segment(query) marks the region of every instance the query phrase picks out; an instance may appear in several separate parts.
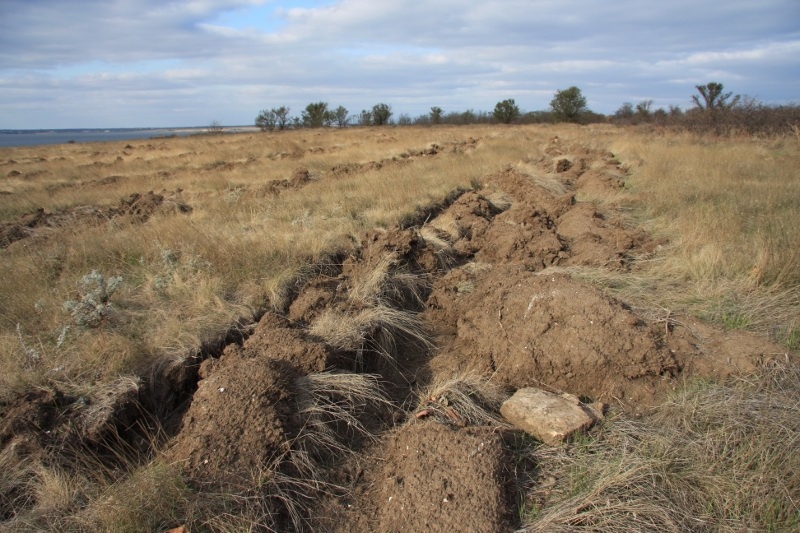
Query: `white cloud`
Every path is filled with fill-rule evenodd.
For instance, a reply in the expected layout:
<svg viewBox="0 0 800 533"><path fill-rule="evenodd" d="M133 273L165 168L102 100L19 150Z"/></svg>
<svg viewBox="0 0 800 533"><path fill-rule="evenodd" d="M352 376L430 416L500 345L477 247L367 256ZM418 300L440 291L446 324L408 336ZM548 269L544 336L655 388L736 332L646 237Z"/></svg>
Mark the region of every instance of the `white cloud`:
<svg viewBox="0 0 800 533"><path fill-rule="evenodd" d="M686 0L661 1L523 0L453 0L376 2L372 0L307 1L306 7L285 7L281 1L235 0L173 1L155 0L4 0L0 6L0 128L69 127L83 111L81 126L145 126L206 124L213 117L225 123L249 123L261 108L287 104L297 112L310 101L321 100L359 110L380 101L395 102L396 112L424 113L433 105L490 110L498 99L512 97L525 109L545 109L555 89L576 85L583 88L592 106L602 112L613 112L622 101L651 98L659 102L687 105L695 83L722 81L732 90L773 101L788 101L797 95L800 5L794 0L735 0L709 5ZM96 106L74 105L91 97Z"/></svg>

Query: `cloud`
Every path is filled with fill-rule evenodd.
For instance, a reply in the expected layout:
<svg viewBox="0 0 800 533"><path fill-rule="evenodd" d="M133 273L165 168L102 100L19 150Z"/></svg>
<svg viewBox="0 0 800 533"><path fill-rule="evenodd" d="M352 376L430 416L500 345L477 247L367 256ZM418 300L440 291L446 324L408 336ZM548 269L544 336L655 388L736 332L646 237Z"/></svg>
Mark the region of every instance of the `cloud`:
<svg viewBox="0 0 800 533"><path fill-rule="evenodd" d="M732 90L776 102L792 100L798 92L798 66L800 5L794 0L731 1L709 5L687 0L659 1L619 0L609 4L588 0L453 0L376 2L372 0L305 1L303 7L293 7L282 1L236 0L179 1L149 0L4 0L0 6L0 128L204 125L214 118L224 123L250 123L260 109L287 104L297 112L311 101L324 100L356 111L382 101L393 104L396 112L425 113L433 104L448 109L491 109L497 100L512 97L526 110L546 108L554 90L572 85L582 86L592 108L611 113L624 101L653 98L657 105L688 105L694 84L721 80Z"/></svg>

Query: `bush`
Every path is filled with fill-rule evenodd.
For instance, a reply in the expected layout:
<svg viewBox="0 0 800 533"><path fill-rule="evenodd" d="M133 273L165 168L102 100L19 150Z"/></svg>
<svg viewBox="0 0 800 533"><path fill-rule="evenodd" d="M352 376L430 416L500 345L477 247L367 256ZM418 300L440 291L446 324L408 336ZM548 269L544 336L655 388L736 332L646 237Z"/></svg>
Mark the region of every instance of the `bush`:
<svg viewBox="0 0 800 533"><path fill-rule="evenodd" d="M302 113L302 121L304 126L314 128L330 125L333 119L332 113L328 109L328 104L324 102L309 103L306 108Z"/></svg>
<svg viewBox="0 0 800 533"><path fill-rule="evenodd" d="M257 116L255 120L255 125L263 131L272 131L275 127L278 120L273 110L262 110Z"/></svg>
<svg viewBox="0 0 800 533"><path fill-rule="evenodd" d="M107 280L102 274L95 270L82 278L81 283L79 300L70 300L64 303L64 309L70 313L74 324L81 327L95 328L105 324L113 313L113 308L109 300L123 282L122 276L113 277Z"/></svg>
<svg viewBox="0 0 800 533"><path fill-rule="evenodd" d="M282 106L277 108L273 108L271 111L274 116L279 130L284 130L287 124L288 125L290 108Z"/></svg>
<svg viewBox="0 0 800 533"><path fill-rule="evenodd" d="M346 127L350 119L348 110L344 107L340 105L336 109L331 112L331 116L332 120L337 126L341 128Z"/></svg>

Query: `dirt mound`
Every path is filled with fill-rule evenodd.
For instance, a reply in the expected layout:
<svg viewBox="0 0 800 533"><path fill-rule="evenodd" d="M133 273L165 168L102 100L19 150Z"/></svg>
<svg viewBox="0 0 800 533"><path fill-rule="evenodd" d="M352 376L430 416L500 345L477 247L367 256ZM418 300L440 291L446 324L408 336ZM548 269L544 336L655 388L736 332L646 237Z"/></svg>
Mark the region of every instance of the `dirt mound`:
<svg viewBox="0 0 800 533"><path fill-rule="evenodd" d="M44 188L50 192L55 192L66 189L71 189L76 188L80 189L89 188L93 188L118 184L127 179L127 176L117 175L110 175L103 178L77 182L65 182L49 184Z"/></svg>
<svg viewBox="0 0 800 533"><path fill-rule="evenodd" d="M191 406L184 418L183 427L168 455L174 460L183 462L186 473L192 479L200 483L225 484L245 487L256 482L259 471L263 470L286 449L293 433L287 426L287 420L293 409L289 390L291 381L299 375L295 369L284 361L261 357L244 357L242 353L234 351L223 356L208 377L200 381Z"/></svg>
<svg viewBox="0 0 800 533"><path fill-rule="evenodd" d="M142 195L138 193L133 194L129 197L121 200L116 210L111 212L111 217L120 216L127 216L142 222L146 221L149 217L157 213L164 214L190 213L193 209L181 199L182 190L171 192L165 190L160 193L156 193L150 191Z"/></svg>
<svg viewBox="0 0 800 533"><path fill-rule="evenodd" d="M133 425L141 414L138 403L141 383L138 379L121 378L96 389L89 395L80 396L67 394L57 388L39 390L12 399L2 407L2 418L0 422L0 447L14 436L26 435L36 441L39 446L59 446L71 441L98 444L108 437L118 425Z"/></svg>
<svg viewBox="0 0 800 533"><path fill-rule="evenodd" d="M294 170L290 179L274 180L269 181L258 190L261 195L275 195L284 190L291 189L298 189L303 187L313 180L307 168L303 167L299 167Z"/></svg>
<svg viewBox="0 0 800 533"><path fill-rule="evenodd" d="M16 221L8 222L0 222L0 248L4 248L19 240L39 234L42 230L66 227L78 224L97 225L112 219L124 218L132 222L143 223L156 214L190 213L193 209L181 199L181 189L173 192L164 190L160 193L148 192L144 194L135 193L126 198L121 199L117 206L79 206L52 213L40 208L33 212L24 214Z"/></svg>
<svg viewBox="0 0 800 533"><path fill-rule="evenodd" d="M201 172L210 172L231 171L238 168L246 167L257 161L257 159L253 157L249 157L243 160L227 161L217 161L203 165L199 167L195 167L195 169ZM179 157L186 157L190 158L194 155L197 155L197 152L188 152L180 155Z"/></svg>
<svg viewBox="0 0 800 533"><path fill-rule="evenodd" d="M235 355L243 359L262 358L268 358L285 361L295 366L300 373L305 374L316 372L321 372L340 363L337 355L322 344L309 340L302 330L291 326L287 320L272 313L267 313L259 322L246 342L241 346L235 344L229 345L224 353L223 359L229 355ZM213 365L215 360L206 360Z"/></svg>
<svg viewBox="0 0 800 533"><path fill-rule="evenodd" d="M502 265L474 275L453 272L438 283L429 299L429 320L439 326L442 334L442 351L430 362L434 374L463 369L477 370L511 389L545 385L551 388L606 402L621 399L638 402L651 400L656 386L679 372L680 364L663 345L657 328L639 319L621 303L607 297L598 290L562 274L534 273L513 265Z"/></svg>
<svg viewBox="0 0 800 533"><path fill-rule="evenodd" d="M456 430L434 423L409 425L393 436L386 445L387 450L381 484L376 490L375 499L379 504L377 531L417 532L484 531L509 531L509 502L506 492L508 467L506 450L500 435L491 428L470 428Z"/></svg>
<svg viewBox="0 0 800 533"><path fill-rule="evenodd" d="M243 345L230 344L219 359L207 359L200 368L200 380L191 405L183 420L183 426L170 453L172 459L184 462L186 470L191 478L201 483L246 485L288 451L289 443L297 434L299 423L295 394L295 379L332 367L337 362L324 344L308 340L301 330L291 328L284 319L270 313L262 318L253 333Z"/></svg>
<svg viewBox="0 0 800 533"><path fill-rule="evenodd" d="M0 447L4 447L10 441L15 438L30 438L34 436L46 435L53 429L60 410L64 403L71 403L61 392L52 390L36 390L13 400L3 407L0 423Z"/></svg>

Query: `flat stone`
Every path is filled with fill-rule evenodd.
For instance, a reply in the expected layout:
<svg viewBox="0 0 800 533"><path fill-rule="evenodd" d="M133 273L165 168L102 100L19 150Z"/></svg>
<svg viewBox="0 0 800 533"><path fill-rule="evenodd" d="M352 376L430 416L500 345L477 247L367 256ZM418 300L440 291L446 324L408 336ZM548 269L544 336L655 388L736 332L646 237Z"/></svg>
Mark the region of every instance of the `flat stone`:
<svg viewBox="0 0 800 533"><path fill-rule="evenodd" d="M575 396L568 394L556 394L535 388L525 388L519 390L501 406L501 413L511 424L547 444L556 445L562 442L577 432L587 430L598 420L602 418L602 405L594 404L590 406L583 403Z"/></svg>

